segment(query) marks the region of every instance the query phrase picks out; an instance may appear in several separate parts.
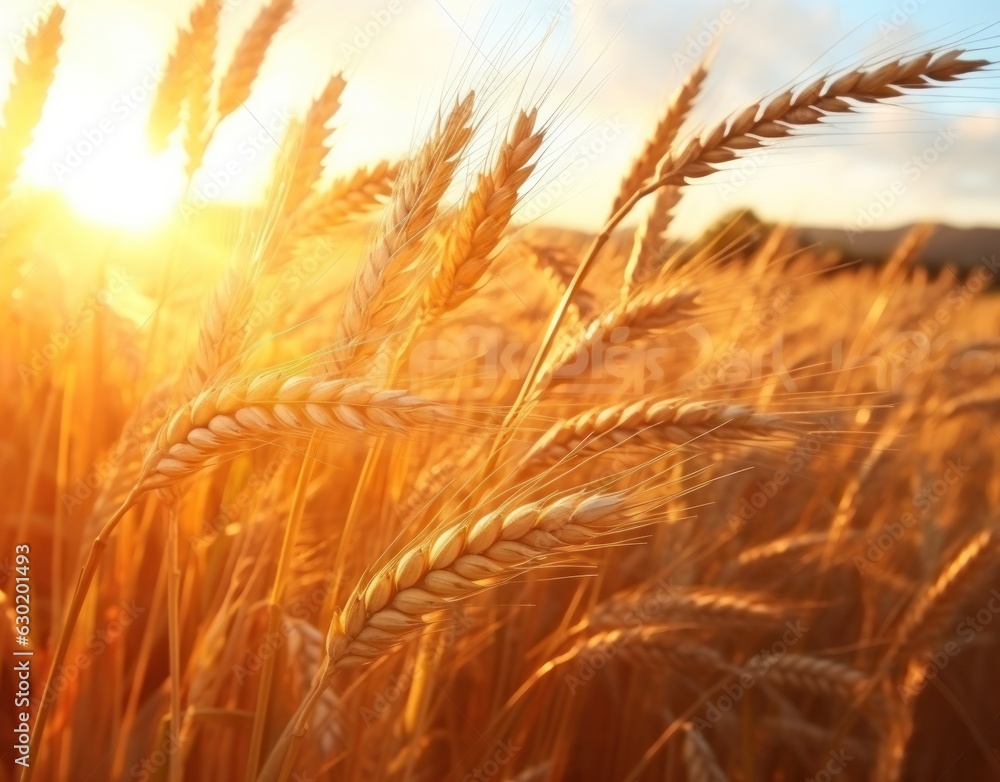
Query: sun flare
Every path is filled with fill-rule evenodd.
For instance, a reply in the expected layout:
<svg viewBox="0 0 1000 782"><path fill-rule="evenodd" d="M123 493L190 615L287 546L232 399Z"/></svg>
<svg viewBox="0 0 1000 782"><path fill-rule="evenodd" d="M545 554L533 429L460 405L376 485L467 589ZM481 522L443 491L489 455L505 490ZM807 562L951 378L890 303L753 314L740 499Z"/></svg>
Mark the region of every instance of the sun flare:
<svg viewBox="0 0 1000 782"><path fill-rule="evenodd" d="M62 183L62 188L72 207L84 217L96 223L131 231L148 230L166 221L183 196L185 181L172 149L161 155L154 155L141 137L95 152L91 159L81 163L78 169Z"/></svg>

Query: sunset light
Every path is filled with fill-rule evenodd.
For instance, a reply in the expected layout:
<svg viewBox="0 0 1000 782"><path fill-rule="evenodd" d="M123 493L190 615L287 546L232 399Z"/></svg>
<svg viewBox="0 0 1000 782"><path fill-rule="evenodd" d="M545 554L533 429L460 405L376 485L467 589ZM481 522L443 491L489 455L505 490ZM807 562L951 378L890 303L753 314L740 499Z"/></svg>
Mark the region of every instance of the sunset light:
<svg viewBox="0 0 1000 782"><path fill-rule="evenodd" d="M0 782L958 782L1000 779L1000 14L996 0L202 0L0 0L0 694Z"/></svg>
<svg viewBox="0 0 1000 782"><path fill-rule="evenodd" d="M181 161L176 154L155 155L142 137L125 139L116 144L97 151L74 171L67 173L60 184L72 206L82 215L99 224L117 227L133 232L155 227L169 217L184 195L185 181Z"/></svg>

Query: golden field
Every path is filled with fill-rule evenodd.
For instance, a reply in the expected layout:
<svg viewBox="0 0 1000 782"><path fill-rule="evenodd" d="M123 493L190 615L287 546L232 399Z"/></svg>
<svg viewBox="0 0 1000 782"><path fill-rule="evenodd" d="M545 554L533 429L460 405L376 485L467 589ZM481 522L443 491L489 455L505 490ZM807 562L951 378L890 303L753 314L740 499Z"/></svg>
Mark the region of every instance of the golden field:
<svg viewBox="0 0 1000 782"><path fill-rule="evenodd" d="M798 84L703 128L688 121L711 65L695 64L622 179L605 223L586 233L559 230L519 212L557 174L539 168L559 115L539 100L498 118L489 85L449 94L405 159L359 160L352 175L323 177L345 81L335 75L285 134L263 202L242 208L202 205L191 192L170 217L138 235L94 226L55 197L21 188L16 177L58 63L63 11L57 5L25 42L2 113L0 137L0 377L4 425L0 456L5 485L0 548L3 780L690 780L966 780L999 778L1000 528L997 255L932 272L920 260L934 227L914 225L888 256L860 265L802 239L795 228L732 215L694 242L674 239L672 213L691 185L795 135L823 133L825 120L976 78L990 63L958 50L909 51ZM178 34L148 118L153 149L182 148L190 182L220 126L249 96L271 40L294 10L285 0L265 4L229 61L216 56L220 2L203 0Z"/></svg>

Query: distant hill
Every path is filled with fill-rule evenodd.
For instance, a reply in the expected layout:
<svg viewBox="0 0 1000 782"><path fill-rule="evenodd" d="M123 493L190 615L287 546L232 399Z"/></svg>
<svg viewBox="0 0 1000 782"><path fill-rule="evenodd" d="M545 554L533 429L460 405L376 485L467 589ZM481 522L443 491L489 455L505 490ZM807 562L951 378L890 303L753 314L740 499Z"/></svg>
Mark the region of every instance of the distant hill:
<svg viewBox="0 0 1000 782"><path fill-rule="evenodd" d="M942 225L937 226L933 235L921 254L921 259L928 267L935 268L950 264L960 267L970 267L980 262L982 258L1000 254L1000 228L973 228L965 229ZM846 263L855 260L877 263L885 259L911 226L905 226L891 230L871 231L850 235L839 229L802 227L797 231L801 244L817 244L825 248L834 248L841 252Z"/></svg>

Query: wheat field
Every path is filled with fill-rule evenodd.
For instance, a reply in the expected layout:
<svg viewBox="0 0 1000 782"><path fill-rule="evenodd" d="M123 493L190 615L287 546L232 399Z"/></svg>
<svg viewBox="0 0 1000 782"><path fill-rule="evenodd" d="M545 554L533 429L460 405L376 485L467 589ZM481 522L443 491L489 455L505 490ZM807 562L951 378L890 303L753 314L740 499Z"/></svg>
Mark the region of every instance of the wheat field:
<svg viewBox="0 0 1000 782"><path fill-rule="evenodd" d="M507 780L999 780L1000 526L997 254L964 268L930 269L920 260L935 227L914 225L887 257L860 264L801 238L794 226L729 218L697 240L680 239L672 217L688 191L742 160L807 134L821 141L837 119L987 81L994 66L975 44L908 48L838 66L696 125L690 113L718 78L708 57L692 65L618 181L604 221L581 233L522 216L521 207L553 172L545 166L565 109L526 89L518 106L500 113L498 76L444 91L408 155L360 161L343 177L324 174L349 80L335 73L283 133L262 201L236 209L203 209L191 191L169 220L140 238L114 239L21 185L18 175L57 74L65 12L54 4L20 46L0 128L0 241L3 524L0 528L3 780ZM296 11L293 0L269 0L226 58L217 48L222 3L200 0L176 34L147 115L150 148L180 150L190 183L228 117L243 110L275 37Z"/></svg>

